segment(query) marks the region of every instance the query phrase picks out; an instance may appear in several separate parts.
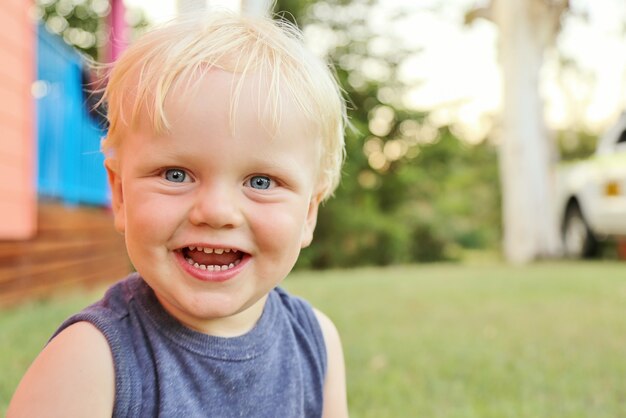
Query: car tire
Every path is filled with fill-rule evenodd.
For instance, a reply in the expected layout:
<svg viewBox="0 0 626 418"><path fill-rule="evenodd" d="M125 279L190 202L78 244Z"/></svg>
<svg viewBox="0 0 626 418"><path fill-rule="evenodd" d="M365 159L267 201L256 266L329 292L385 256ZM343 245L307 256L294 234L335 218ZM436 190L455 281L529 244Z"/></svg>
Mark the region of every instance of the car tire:
<svg viewBox="0 0 626 418"><path fill-rule="evenodd" d="M564 253L567 258L588 258L594 256L597 252L598 244L583 215L578 204L574 203L568 207L563 223L562 234Z"/></svg>

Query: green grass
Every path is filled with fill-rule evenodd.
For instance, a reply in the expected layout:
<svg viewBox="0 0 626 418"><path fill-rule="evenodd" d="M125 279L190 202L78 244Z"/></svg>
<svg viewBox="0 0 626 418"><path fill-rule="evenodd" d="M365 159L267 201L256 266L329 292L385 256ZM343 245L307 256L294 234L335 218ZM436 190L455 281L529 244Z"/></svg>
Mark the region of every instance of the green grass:
<svg viewBox="0 0 626 418"><path fill-rule="evenodd" d="M438 264L378 269L374 268L313 273L297 272L284 283L294 293L304 296L333 319L342 336L347 364L350 409L352 417L447 417L612 418L626 415L626 264L614 262L554 263L512 267L496 263ZM51 333L64 317L100 296L98 292L21 306L0 312L0 412L2 416L19 378Z"/></svg>

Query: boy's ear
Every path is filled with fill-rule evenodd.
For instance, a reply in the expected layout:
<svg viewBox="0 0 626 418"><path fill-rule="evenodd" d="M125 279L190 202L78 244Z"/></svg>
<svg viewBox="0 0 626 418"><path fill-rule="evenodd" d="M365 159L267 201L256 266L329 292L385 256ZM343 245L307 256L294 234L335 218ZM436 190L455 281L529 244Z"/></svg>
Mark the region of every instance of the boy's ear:
<svg viewBox="0 0 626 418"><path fill-rule="evenodd" d="M114 226L117 231L123 234L125 231L125 220L124 205L123 192L121 178L118 172L119 168L118 167L117 161L107 158L105 161L105 167L107 171L108 179L111 192L112 208L114 216Z"/></svg>
<svg viewBox="0 0 626 418"><path fill-rule="evenodd" d="M318 192L312 196L309 205L304 227L303 228L301 242L301 248L306 248L311 244L313 237L314 232L316 225L319 205L322 200L322 192Z"/></svg>

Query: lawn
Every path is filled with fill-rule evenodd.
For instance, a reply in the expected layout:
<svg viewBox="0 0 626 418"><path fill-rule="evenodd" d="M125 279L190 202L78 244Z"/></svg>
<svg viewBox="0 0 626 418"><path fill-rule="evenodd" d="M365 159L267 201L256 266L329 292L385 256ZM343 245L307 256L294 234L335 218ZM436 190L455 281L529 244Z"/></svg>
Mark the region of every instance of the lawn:
<svg viewBox="0 0 626 418"><path fill-rule="evenodd" d="M516 268L497 263L439 264L293 274L284 284L288 289L307 298L333 318L342 335L347 366L351 417L362 417L454 417L603 418L626 416L626 264L614 262L551 262ZM22 373L58 324L68 315L98 297L99 291L29 304L0 312L0 415L4 415L7 403Z"/></svg>

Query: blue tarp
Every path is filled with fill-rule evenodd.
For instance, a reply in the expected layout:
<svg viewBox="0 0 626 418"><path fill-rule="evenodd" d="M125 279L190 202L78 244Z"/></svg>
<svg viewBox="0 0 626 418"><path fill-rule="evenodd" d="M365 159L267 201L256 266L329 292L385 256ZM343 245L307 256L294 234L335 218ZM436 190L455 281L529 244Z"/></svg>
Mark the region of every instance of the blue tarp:
<svg viewBox="0 0 626 418"><path fill-rule="evenodd" d="M109 194L105 170L103 166L104 158L100 151L100 143L105 131L98 120L90 114L87 94L83 90L83 78L85 65L80 55L59 37L49 33L41 24L38 28L37 45L37 90L41 93L36 95L38 150L38 192L40 196L55 198L69 204L107 205L109 201Z"/></svg>

